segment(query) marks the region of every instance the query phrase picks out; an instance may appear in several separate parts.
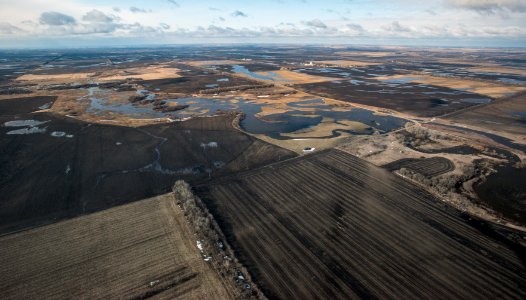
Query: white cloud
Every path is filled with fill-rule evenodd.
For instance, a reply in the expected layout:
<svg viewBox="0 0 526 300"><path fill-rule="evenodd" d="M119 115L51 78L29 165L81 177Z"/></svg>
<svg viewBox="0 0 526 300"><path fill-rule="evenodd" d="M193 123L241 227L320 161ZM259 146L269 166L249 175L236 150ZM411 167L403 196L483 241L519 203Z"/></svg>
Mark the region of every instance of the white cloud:
<svg viewBox="0 0 526 300"><path fill-rule="evenodd" d="M526 0L447 0L447 2L450 6L463 9L472 10L482 14L494 14L502 12L526 12Z"/></svg>
<svg viewBox="0 0 526 300"><path fill-rule="evenodd" d="M310 27L319 28L324 29L329 27L319 19L313 19L313 20L302 22L306 25Z"/></svg>
<svg viewBox="0 0 526 300"><path fill-rule="evenodd" d="M400 33L407 33L412 31L412 29L406 26L401 25L398 21L395 21L390 24L391 25L385 26L384 25L384 29L391 32Z"/></svg>
<svg viewBox="0 0 526 300"><path fill-rule="evenodd" d="M89 22L104 23L108 23L113 22L114 18L109 16L98 10L95 9L85 14L82 18L83 21Z"/></svg>
<svg viewBox="0 0 526 300"><path fill-rule="evenodd" d="M176 6L172 1L165 0L158 9L151 6L118 8L115 2L92 4L85 0L47 0L45 4L40 0L30 0L16 1L0 0L0 34L3 40L14 38L32 40L42 37L57 39L67 37L72 40L81 35L87 38L91 35L98 37L117 38L138 37L136 39L161 36L156 40L161 43L181 42L199 37L205 40L220 37L227 41L229 37L268 37L268 41L275 37L284 41L288 37L306 38L317 37L323 38L342 37L346 38L395 39L485 38L490 37L520 40L526 37L526 19L521 12L526 12L526 0L470 0L430 0L424 3L408 0L401 1L399 10L388 13L376 12L372 16L351 9L352 13L344 16L319 10L298 10L297 14L282 14L279 9L283 10L289 4L300 0L288 1L283 4L269 4L276 6L258 10L250 10L250 5L238 10L234 7L223 4L220 8L216 2L204 3L194 3L186 2L176 9L168 9ZM332 12L343 12L355 3L351 1L344 7L337 8L327 5L326 9ZM415 4L407 11L401 8L411 3ZM302 6L318 5L312 1ZM506 13L510 18L502 18Z"/></svg>

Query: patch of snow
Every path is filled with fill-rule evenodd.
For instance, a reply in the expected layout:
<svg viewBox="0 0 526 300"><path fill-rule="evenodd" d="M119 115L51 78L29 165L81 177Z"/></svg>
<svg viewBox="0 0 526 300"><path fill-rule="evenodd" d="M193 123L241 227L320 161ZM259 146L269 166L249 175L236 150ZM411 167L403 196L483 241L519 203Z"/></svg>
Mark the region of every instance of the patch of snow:
<svg viewBox="0 0 526 300"><path fill-rule="evenodd" d="M54 137L63 137L67 134L65 132L59 131L53 131L50 135Z"/></svg>
<svg viewBox="0 0 526 300"><path fill-rule="evenodd" d="M151 281L149 284L151 288L152 287L156 285L156 284L160 282L160 280L153 280L155 281Z"/></svg>
<svg viewBox="0 0 526 300"><path fill-rule="evenodd" d="M30 127L26 127L28 128L23 128L10 131L9 131L5 134L12 135L18 135L29 134L44 133L46 132L46 128Z"/></svg>
<svg viewBox="0 0 526 300"><path fill-rule="evenodd" d="M201 147L206 149L207 147L212 148L216 148L218 147L218 143L216 142L210 142L208 143L201 143L200 145Z"/></svg>
<svg viewBox="0 0 526 300"><path fill-rule="evenodd" d="M15 120L13 121L9 121L4 123L4 126L9 127L33 127L49 122L47 121L43 121L45 122L34 120Z"/></svg>
<svg viewBox="0 0 526 300"><path fill-rule="evenodd" d="M52 103L50 102L51 103L47 103L43 105L38 107L40 109L45 110L43 109L48 109L50 108Z"/></svg>

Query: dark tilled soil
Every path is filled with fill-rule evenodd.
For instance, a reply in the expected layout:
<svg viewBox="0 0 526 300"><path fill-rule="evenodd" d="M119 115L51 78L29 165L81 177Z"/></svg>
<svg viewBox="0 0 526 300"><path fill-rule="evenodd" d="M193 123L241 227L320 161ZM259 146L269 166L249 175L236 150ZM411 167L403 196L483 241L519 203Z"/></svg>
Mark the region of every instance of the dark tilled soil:
<svg viewBox="0 0 526 300"><path fill-rule="evenodd" d="M395 91L391 93L384 93L385 86L371 84L367 85L354 85L346 81L340 83L335 83L329 82L295 85L294 87L311 94L317 95L360 104L384 108L406 113L416 116L423 117L439 116L448 113L474 105L470 103L462 102L463 99L470 98L488 98L477 94L467 93L446 95L442 94L423 94L430 91L426 88L422 88L417 84L406 84L396 88L390 88ZM441 87L435 87L434 92L458 93L458 91Z"/></svg>
<svg viewBox="0 0 526 300"><path fill-rule="evenodd" d="M46 129L45 133L18 135L8 135L7 132L20 128L0 126L0 214L0 233L6 232L100 210L167 192L178 178L191 182L199 182L238 170L242 167L252 168L294 156L292 152L262 142L233 128L232 124L233 116L229 115L206 118L198 118L183 122L135 128L87 123L48 113L0 116L0 124L14 120L35 120L46 122L37 127ZM262 152L255 155L243 153L247 150L254 154L253 145L261 145ZM238 157L250 156L251 160L239 166ZM63 132L74 137L54 137L51 132ZM229 162L236 162L231 167Z"/></svg>
<svg viewBox="0 0 526 300"><path fill-rule="evenodd" d="M207 89L206 85L213 84L217 84L217 87L227 87L245 85L254 85L259 83L254 81L237 77L231 76L227 74L204 74L196 76L182 73L183 77L177 78L149 80L138 80L136 82L151 90L157 89L161 92L190 94L197 93L202 90L206 90ZM222 79L227 77L229 81L218 81L218 79Z"/></svg>
<svg viewBox="0 0 526 300"><path fill-rule="evenodd" d="M487 177L484 181L474 186L475 190L480 200L485 204L504 216L521 224L526 224L526 185L523 183L526 182L526 168L516 168L509 165L496 168L496 172Z"/></svg>
<svg viewBox="0 0 526 300"><path fill-rule="evenodd" d="M26 97L18 98L14 99L0 100L0 117L5 116L21 114L34 112L43 109L39 107L49 104L49 108L53 104L57 97L53 96L38 96L36 97Z"/></svg>
<svg viewBox="0 0 526 300"><path fill-rule="evenodd" d="M244 266L248 267L253 279L270 299L373 299L377 298L402 299L520 299L526 296L525 250L523 246L505 239L496 227L480 221L466 218L456 210L446 206L421 189L383 169L341 151L330 150L268 166L196 187L196 191L212 211Z"/></svg>

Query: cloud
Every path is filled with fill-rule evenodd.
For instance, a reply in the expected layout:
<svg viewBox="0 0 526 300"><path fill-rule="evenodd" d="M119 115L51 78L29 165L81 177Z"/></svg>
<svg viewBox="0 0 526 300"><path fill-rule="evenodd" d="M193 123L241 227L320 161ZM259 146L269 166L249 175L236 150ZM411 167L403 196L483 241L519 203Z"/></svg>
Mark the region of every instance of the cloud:
<svg viewBox="0 0 526 300"><path fill-rule="evenodd" d="M111 22L115 19L114 18L109 16L98 10L92 10L84 15L81 20L88 22L103 23L107 23Z"/></svg>
<svg viewBox="0 0 526 300"><path fill-rule="evenodd" d="M121 8L117 7L113 7L112 10L116 12L121 12Z"/></svg>
<svg viewBox="0 0 526 300"><path fill-rule="evenodd" d="M349 23L350 24L346 24L346 29L347 27L348 31L356 34L363 34L365 33L365 29L360 25L359 24Z"/></svg>
<svg viewBox="0 0 526 300"><path fill-rule="evenodd" d="M433 16L436 16L437 15L436 11L435 11L431 9L426 9L425 12Z"/></svg>
<svg viewBox="0 0 526 300"><path fill-rule="evenodd" d="M76 21L73 17L58 12L54 12L53 11L49 12L45 12L41 14L39 20L40 24L54 26L71 25L75 25Z"/></svg>
<svg viewBox="0 0 526 300"><path fill-rule="evenodd" d="M325 29L329 27L319 19L314 19L309 21L304 21L303 23L307 26L315 28Z"/></svg>
<svg viewBox="0 0 526 300"><path fill-rule="evenodd" d="M174 0L168 0L166 1L173 5L177 7L180 7L180 4Z"/></svg>
<svg viewBox="0 0 526 300"><path fill-rule="evenodd" d="M475 11L481 14L489 15L498 13L509 12L526 12L526 0L447 0L448 5L456 8L470 10Z"/></svg>
<svg viewBox="0 0 526 300"><path fill-rule="evenodd" d="M12 34L16 34L22 32L23 30L6 22L0 22L0 34L8 35Z"/></svg>
<svg viewBox="0 0 526 300"><path fill-rule="evenodd" d="M139 23L123 23L119 16L108 14L96 9L87 12L81 17L79 21L70 16L55 12L48 12L41 15L38 24L33 22L25 23L26 27L32 29L24 33L27 36L42 36L49 37L72 36L84 36L91 35L112 37L131 36L149 36L153 33L162 33L171 27L167 24L161 23L157 26L145 26Z"/></svg>
<svg viewBox="0 0 526 300"><path fill-rule="evenodd" d="M231 16L236 17L248 17L248 15L241 11L237 10L233 12L232 11Z"/></svg>
<svg viewBox="0 0 526 300"><path fill-rule="evenodd" d="M152 11L150 10L148 10L140 8L133 6L128 9L133 13L147 13Z"/></svg>
<svg viewBox="0 0 526 300"><path fill-rule="evenodd" d="M255 38L292 40L296 41L314 39L319 41L342 38L346 41L356 41L393 39L424 39L438 41L442 39L507 38L519 41L526 38L526 28L520 14L514 16L520 20L499 19L492 16L482 18L475 14L462 11L450 12L455 20L451 21L444 16L444 10L437 8L433 11L421 10L422 18L361 18L357 19L336 17L328 18L316 18L293 22L286 20L278 24L252 24L252 12L248 17L244 11L221 9L226 13L210 13L207 26L194 27L181 21L176 23L157 10L141 19L141 23L136 22L137 16L126 12L131 7L122 7L123 13L118 13L121 9L109 7L86 10L79 8L78 10L66 9L62 11L72 15L51 11L40 14L42 9L35 13L37 17L30 20L24 19L4 19L0 21L0 35L10 39L14 36L30 41L40 37L81 39L94 37L112 39L125 39L162 37L159 41L190 41L198 38L204 41L211 39L235 40L244 37ZM468 2L472 11L488 14L479 4L473 6L475 2L446 0L436 0L454 2L458 5L462 2L465 9ZM490 1L502 3L498 9L492 8L490 12L497 11L497 16L502 15L502 10L509 10L502 6L503 1ZM238 18L232 27L225 25L231 16ZM153 11L135 7L138 13ZM204 10L216 10L205 5ZM467 17L461 23L458 16ZM434 12L438 12L437 17L430 17ZM169 3L164 2L167 9Z"/></svg>
<svg viewBox="0 0 526 300"><path fill-rule="evenodd" d="M91 10L85 14L82 18L83 23L78 23L77 26L71 28L68 32L70 34L80 34L84 35L89 34L107 34L112 33L120 29L124 28L124 24L118 23L119 17L111 15L108 15L98 10Z"/></svg>
<svg viewBox="0 0 526 300"><path fill-rule="evenodd" d="M389 25L384 27L385 30L397 33L407 33L412 31L412 29L406 26L401 25L398 21L394 21Z"/></svg>

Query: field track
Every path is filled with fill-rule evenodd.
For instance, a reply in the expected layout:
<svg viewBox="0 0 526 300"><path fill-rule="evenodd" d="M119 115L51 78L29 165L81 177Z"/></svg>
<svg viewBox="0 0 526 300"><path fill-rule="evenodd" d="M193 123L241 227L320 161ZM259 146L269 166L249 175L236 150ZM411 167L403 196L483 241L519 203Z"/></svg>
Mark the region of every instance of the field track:
<svg viewBox="0 0 526 300"><path fill-rule="evenodd" d="M485 235L462 219L457 211L447 207L419 188L383 169L341 151L329 150L287 161L222 179L194 188L216 217L242 262L249 270L255 280L269 298L293 299L380 298L413 299L522 299L526 296L526 274L524 266L524 255L516 252L518 248L510 248Z"/></svg>
<svg viewBox="0 0 526 300"><path fill-rule="evenodd" d="M402 168L406 168L423 175L429 178L443 174L454 170L455 168L454 164L449 159L441 157L430 157L432 158L418 159L410 159L412 158L401 159L390 163L383 166L382 167L390 171L398 170Z"/></svg>
<svg viewBox="0 0 526 300"><path fill-rule="evenodd" d="M195 238L182 213L170 194L110 209L97 213L13 234L0 236L0 262L2 266L0 273L0 299L142 299L152 297L160 299L233 299L233 294L226 283L233 280L219 277L203 258L196 246Z"/></svg>

